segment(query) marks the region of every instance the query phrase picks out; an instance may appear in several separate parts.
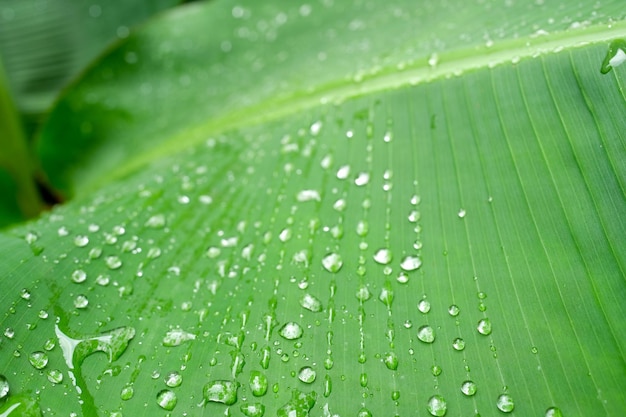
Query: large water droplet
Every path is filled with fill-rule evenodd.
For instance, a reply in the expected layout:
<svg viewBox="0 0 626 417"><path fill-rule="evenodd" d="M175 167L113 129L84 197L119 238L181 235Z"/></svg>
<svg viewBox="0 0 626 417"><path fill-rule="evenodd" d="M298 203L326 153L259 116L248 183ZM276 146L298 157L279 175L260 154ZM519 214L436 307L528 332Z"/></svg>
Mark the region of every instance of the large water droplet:
<svg viewBox="0 0 626 417"><path fill-rule="evenodd" d="M428 325L423 325L425 326L422 326L418 329L417 336L419 340L425 343L433 343L435 339L435 335L434 331L432 327Z"/></svg>
<svg viewBox="0 0 626 417"><path fill-rule="evenodd" d="M413 271L417 269L421 266L421 261L419 257L415 256L407 256L405 257L404 257L400 265L401 268L406 271Z"/></svg>
<svg viewBox="0 0 626 417"><path fill-rule="evenodd" d="M438 417L444 416L447 411L447 405L445 400L442 396L438 395L433 395L428 401L427 406L428 412L432 415Z"/></svg>
<svg viewBox="0 0 626 417"><path fill-rule="evenodd" d="M206 384L203 389L203 395L206 401L221 403L228 405L234 404L237 400L237 383L235 382L223 380L215 380Z"/></svg>
<svg viewBox="0 0 626 417"><path fill-rule="evenodd" d="M338 272L341 268L343 264L342 259L340 255L336 253L328 253L322 260L322 264L325 269L330 272L334 273Z"/></svg>
<svg viewBox="0 0 626 417"><path fill-rule="evenodd" d="M492 326L490 321L488 318L484 318L479 321L477 327L478 332L483 335L487 335L491 334L492 330Z"/></svg>
<svg viewBox="0 0 626 417"><path fill-rule="evenodd" d="M10 387L9 383L7 379L4 375L0 374L0 400L6 397L7 397L8 393L9 393Z"/></svg>
<svg viewBox="0 0 626 417"><path fill-rule="evenodd" d="M424 314L428 313L430 311L431 307L431 305L429 301L425 299L423 299L419 301L417 306L419 311Z"/></svg>
<svg viewBox="0 0 626 417"><path fill-rule="evenodd" d="M277 410L277 417L309 417L309 412L315 404L317 395L313 392L307 394L295 389L292 392L292 397L289 402Z"/></svg>
<svg viewBox="0 0 626 417"><path fill-rule="evenodd" d="M71 276L72 281L76 283L81 283L85 281L87 277L87 276L86 272L80 269L74 271L73 272Z"/></svg>
<svg viewBox="0 0 626 417"><path fill-rule="evenodd" d="M545 413L545 417L563 417L563 415L560 409L556 407L551 407L547 409Z"/></svg>
<svg viewBox="0 0 626 417"><path fill-rule="evenodd" d="M107 256L105 259L105 263L108 268L114 270L119 268L122 266L122 262L118 256Z"/></svg>
<svg viewBox="0 0 626 417"><path fill-rule="evenodd" d="M513 411L514 409L514 404L513 400L511 396L507 394L503 394L498 397L496 404L498 409L503 412L505 413L509 413Z"/></svg>
<svg viewBox="0 0 626 417"><path fill-rule="evenodd" d="M85 247L89 242L89 238L86 236L82 235L78 235L74 238L74 242L75 246L80 247Z"/></svg>
<svg viewBox="0 0 626 417"><path fill-rule="evenodd" d="M175 408L177 402L177 398L176 394L172 391L167 389L162 389L157 395L156 399L159 406L165 410L170 411Z"/></svg>
<svg viewBox="0 0 626 417"><path fill-rule="evenodd" d="M47 372L47 378L51 383L56 384L60 384L63 380L63 373L56 369L54 369ZM1 394L0 397L1 399Z"/></svg>
<svg viewBox="0 0 626 417"><path fill-rule="evenodd" d="M268 387L268 381L266 376L262 372L256 371L251 371L250 374L249 385L252 392L254 396L259 397L265 395L267 391Z"/></svg>
<svg viewBox="0 0 626 417"><path fill-rule="evenodd" d="M385 354L383 361L388 369L393 370L397 370L399 362L398 359L397 355L393 352L388 352L390 353Z"/></svg>
<svg viewBox="0 0 626 417"><path fill-rule="evenodd" d="M316 297L308 293L306 293L300 300L300 305L304 308L313 312L318 312L322 311L322 305L320 300Z"/></svg>
<svg viewBox="0 0 626 417"><path fill-rule="evenodd" d="M259 403L256 403L252 404L245 404L241 405L240 409L243 414L248 417L261 417L264 415L265 411L265 407L263 404Z"/></svg>
<svg viewBox="0 0 626 417"><path fill-rule="evenodd" d="M132 385L128 384L122 388L120 395L120 398L125 401L131 400L134 395L134 389ZM158 396L157 398L157 403L158 401Z"/></svg>
<svg viewBox="0 0 626 417"><path fill-rule="evenodd" d="M48 355L41 351L37 351L30 354L28 359L31 364L34 368L39 370L44 368L47 365L48 361Z"/></svg>
<svg viewBox="0 0 626 417"><path fill-rule="evenodd" d="M472 396L476 393L477 389L477 388L476 384L472 381L471 380L467 380L462 383L461 387L461 391L464 395L468 396Z"/></svg>
<svg viewBox="0 0 626 417"><path fill-rule="evenodd" d="M389 264L392 260L392 254L390 250L385 248L382 248L377 251L374 255L374 260L378 263L384 265L385 265Z"/></svg>
<svg viewBox="0 0 626 417"><path fill-rule="evenodd" d="M181 385L183 381L183 378L181 374L175 371L171 371L173 372L168 373L165 378L165 384L169 387L177 387Z"/></svg>
<svg viewBox="0 0 626 417"><path fill-rule="evenodd" d="M283 325L279 331L280 336L288 340L294 340L299 338L303 336L303 331L302 327L298 324L294 322L289 322Z"/></svg>
<svg viewBox="0 0 626 417"><path fill-rule="evenodd" d="M622 39L617 39L612 41L610 45L606 55L604 59L600 70L603 75L611 71L611 69L620 65L626 61L626 42Z"/></svg>
<svg viewBox="0 0 626 417"><path fill-rule="evenodd" d="M177 328L178 329L173 329L168 331L162 340L163 346L172 347L178 346L187 341L196 339L196 335L185 331L181 329Z"/></svg>
<svg viewBox="0 0 626 417"><path fill-rule="evenodd" d="M298 374L298 379L303 382L309 384L313 383L315 381L316 377L316 371L312 369L313 368L306 366L308 367L305 367L301 368Z"/></svg>
<svg viewBox="0 0 626 417"><path fill-rule="evenodd" d="M131 327L120 327L103 333L97 336L89 337L82 339L75 339L71 338L61 331L59 327L55 323L55 332L62 350L64 358L69 369L74 369L74 367L80 365L85 357L99 351L104 352L108 355L109 362L112 362L121 356L126 349L129 342L135 337L135 329Z"/></svg>

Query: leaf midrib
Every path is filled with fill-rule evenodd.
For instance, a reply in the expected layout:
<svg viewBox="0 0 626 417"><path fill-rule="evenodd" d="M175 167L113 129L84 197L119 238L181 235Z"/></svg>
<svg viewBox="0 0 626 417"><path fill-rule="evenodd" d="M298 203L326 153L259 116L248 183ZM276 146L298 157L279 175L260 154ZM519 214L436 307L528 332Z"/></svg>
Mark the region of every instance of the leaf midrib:
<svg viewBox="0 0 626 417"><path fill-rule="evenodd" d="M577 48L592 46L626 36L626 20L610 24L599 24L586 27L508 40L490 46L484 45L449 51L438 56L438 63L435 67L428 64L429 56L401 70L394 67L388 67L378 72L365 76L358 82L342 78L337 81L321 85L313 91L297 91L291 95L263 101L258 103L209 120L201 124L185 128L149 151L143 152L92 184L88 189L93 190L132 173L148 163L179 152L204 141L208 137L236 128L241 128L273 121L317 106L341 102L357 97L382 91L417 85L451 77L458 77L470 71L493 68L502 65L514 65L523 60L547 55L553 53L565 53ZM602 57L598 59L598 73L600 66Z"/></svg>

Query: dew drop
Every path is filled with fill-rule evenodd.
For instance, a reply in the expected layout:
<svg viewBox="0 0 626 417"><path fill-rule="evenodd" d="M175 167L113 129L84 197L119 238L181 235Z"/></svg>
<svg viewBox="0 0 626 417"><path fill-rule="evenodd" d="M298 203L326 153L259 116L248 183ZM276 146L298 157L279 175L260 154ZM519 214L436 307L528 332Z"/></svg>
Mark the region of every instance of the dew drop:
<svg viewBox="0 0 626 417"><path fill-rule="evenodd" d="M132 385L127 385L122 388L120 395L120 398L125 401L131 400L134 395L134 389Z"/></svg>
<svg viewBox="0 0 626 417"><path fill-rule="evenodd" d="M99 275L96 279L96 283L101 286L106 286L108 285L110 281L110 277L107 275Z"/></svg>
<svg viewBox="0 0 626 417"><path fill-rule="evenodd" d="M386 367L390 370L397 370L399 362L397 356L394 352L388 352L390 353L386 353L383 359L383 361Z"/></svg>
<svg viewBox="0 0 626 417"><path fill-rule="evenodd" d="M433 365L431 368L431 372L433 376L439 376L442 372L442 368L438 365Z"/></svg>
<svg viewBox="0 0 626 417"><path fill-rule="evenodd" d="M279 335L288 340L294 340L299 338L303 336L303 331L302 327L298 324L294 322L287 322L279 331Z"/></svg>
<svg viewBox="0 0 626 417"><path fill-rule="evenodd" d="M84 247L89 244L89 239L87 236L81 235L77 235L74 239L74 245L78 247Z"/></svg>
<svg viewBox="0 0 626 417"><path fill-rule="evenodd" d="M563 415L560 409L556 407L551 407L547 409L545 413L545 417L563 417ZM0 393L0 397L1 399L1 395Z"/></svg>
<svg viewBox="0 0 626 417"><path fill-rule="evenodd" d="M85 281L87 277L86 271L79 269L74 271L73 272L71 276L72 281L76 283L81 283Z"/></svg>
<svg viewBox="0 0 626 417"><path fill-rule="evenodd" d="M9 339L13 339L15 335L15 330L14 332L13 328L7 327L6 329L5 327L4 333L3 333L5 337L6 337Z"/></svg>
<svg viewBox="0 0 626 417"><path fill-rule="evenodd" d="M48 362L48 358L47 354L41 351L37 351L32 353L28 356L29 361L34 368L39 370L44 368L47 364Z"/></svg>
<svg viewBox="0 0 626 417"><path fill-rule="evenodd" d="M477 388L476 384L472 381L471 380L467 380L462 383L461 387L461 391L464 395L468 396L472 396L476 393L477 389Z"/></svg>
<svg viewBox="0 0 626 417"><path fill-rule="evenodd" d="M404 257L400 265L400 267L404 270L408 272L416 270L420 267L422 262L421 261L419 257L415 256L408 256Z"/></svg>
<svg viewBox="0 0 626 417"><path fill-rule="evenodd" d="M369 173L365 172L360 172L355 180L355 184L358 186L363 186L369 183L370 177Z"/></svg>
<svg viewBox="0 0 626 417"><path fill-rule="evenodd" d="M336 253L328 253L322 260L322 264L325 269L330 272L334 273L338 272L341 268L343 264L342 259L340 255Z"/></svg>
<svg viewBox="0 0 626 417"><path fill-rule="evenodd" d="M513 411L514 409L514 404L513 400L511 396L507 394L503 394L498 397L496 404L498 409L503 412L505 413L509 413Z"/></svg>
<svg viewBox="0 0 626 417"><path fill-rule="evenodd" d="M296 198L298 202L317 201L321 201L320 193L316 190L302 190L297 194Z"/></svg>
<svg viewBox="0 0 626 417"><path fill-rule="evenodd" d="M172 388L180 386L182 383L183 379L181 374L175 371L171 371L173 372L168 373L165 378L165 385Z"/></svg>
<svg viewBox="0 0 626 417"><path fill-rule="evenodd" d="M477 327L478 332L483 335L487 335L491 334L492 330L492 326L490 321L488 318L484 318L479 321Z"/></svg>
<svg viewBox="0 0 626 417"><path fill-rule="evenodd" d="M375 253L373 257L376 262L380 264L385 265L389 264L392 260L392 254L390 250L385 248L381 248Z"/></svg>
<svg viewBox="0 0 626 417"><path fill-rule="evenodd" d="M391 307L392 303L393 303L394 295L393 291L387 286L386 286L381 289L381 291L379 295L379 300L388 307Z"/></svg>
<svg viewBox="0 0 626 417"><path fill-rule="evenodd" d="M453 304L448 309L448 314L449 312L450 316L455 317L459 315L460 311L459 307L458 306Z"/></svg>
<svg viewBox="0 0 626 417"><path fill-rule="evenodd" d="M348 177L350 173L350 166L348 165L344 165L339 168L336 175L338 179L344 180L344 179L348 178Z"/></svg>
<svg viewBox="0 0 626 417"><path fill-rule="evenodd" d="M10 388L9 383L7 379L4 375L0 374L0 400L4 399L8 395Z"/></svg>
<svg viewBox="0 0 626 417"><path fill-rule="evenodd" d="M105 263L108 268L112 270L118 269L122 266L122 262L118 256L107 256L105 259Z"/></svg>
<svg viewBox="0 0 626 417"><path fill-rule="evenodd" d="M466 214L466 210L462 208L458 211L457 216L462 219L463 218L465 218Z"/></svg>
<svg viewBox="0 0 626 417"><path fill-rule="evenodd" d="M357 416L358 417L372 417L372 413L366 408L361 408L358 413Z"/></svg>
<svg viewBox="0 0 626 417"><path fill-rule="evenodd" d="M88 298L84 295L80 294L81 295L76 296L73 303L76 308L80 309L84 309L88 306L89 302Z"/></svg>
<svg viewBox="0 0 626 417"><path fill-rule="evenodd" d="M301 368L298 374L298 379L303 382L309 384L313 383L315 381L316 377L316 371L312 369L313 368L306 366L308 367L305 367Z"/></svg>
<svg viewBox="0 0 626 417"><path fill-rule="evenodd" d="M168 411L172 411L175 407L177 402L177 398L176 394L172 391L167 389L162 389L157 395L156 399L159 406L164 409Z"/></svg>
<svg viewBox="0 0 626 417"><path fill-rule="evenodd" d="M206 384L203 389L203 395L206 401L221 403L228 405L234 404L237 400L237 385L235 382L223 380L215 380Z"/></svg>
<svg viewBox="0 0 626 417"><path fill-rule="evenodd" d="M420 220L421 216L420 212L416 210L413 210L409 213L408 218L409 222L414 223L418 222Z"/></svg>
<svg viewBox="0 0 626 417"><path fill-rule="evenodd" d="M458 351L460 351L464 350L466 344L464 340L461 338L455 338L453 342L453 348Z"/></svg>
<svg viewBox="0 0 626 417"><path fill-rule="evenodd" d="M347 205L346 200L344 199L339 199L333 204L333 208L337 211L340 212L344 211Z"/></svg>
<svg viewBox="0 0 626 417"><path fill-rule="evenodd" d="M531 348L531 352L534 354L537 354L538 352L538 348L534 346Z"/></svg>
<svg viewBox="0 0 626 417"><path fill-rule="evenodd" d="M47 372L47 378L51 383L56 384L60 384L63 380L63 373L56 369L54 369ZM0 394L0 398L2 398L1 393Z"/></svg>
<svg viewBox="0 0 626 417"><path fill-rule="evenodd" d="M268 387L268 381L266 376L262 372L256 371L251 371L250 374L249 385L253 395L259 397L265 395L267 391Z"/></svg>
<svg viewBox="0 0 626 417"><path fill-rule="evenodd" d="M261 403L256 403L252 404L245 404L241 405L240 409L243 414L248 417L261 417L264 415L265 411L265 407L266 406Z"/></svg>
<svg viewBox="0 0 626 417"><path fill-rule="evenodd" d="M435 339L435 335L434 331L432 327L428 325L423 325L425 326L422 326L418 329L417 336L419 340L425 343L433 343Z"/></svg>
<svg viewBox="0 0 626 417"><path fill-rule="evenodd" d="M431 307L431 305L429 301L425 299L423 299L419 301L417 306L419 311L424 314L426 314L430 311Z"/></svg>
<svg viewBox="0 0 626 417"><path fill-rule="evenodd" d="M168 331L162 340L163 346L169 347L173 347L178 346L187 341L196 339L196 335L185 331L181 329L173 329Z"/></svg>
<svg viewBox="0 0 626 417"><path fill-rule="evenodd" d="M442 396L438 395L433 395L428 401L427 405L427 409L429 413L433 416L440 417L445 415L447 411L447 405L445 400Z"/></svg>
<svg viewBox="0 0 626 417"><path fill-rule="evenodd" d="M152 216L146 221L145 226L150 228L159 229L164 227L166 222L165 217L163 214L157 214Z"/></svg>
<svg viewBox="0 0 626 417"><path fill-rule="evenodd" d="M322 305L320 300L316 297L308 293L306 293L300 300L300 305L304 308L310 311L314 312L318 312L322 311Z"/></svg>
<svg viewBox="0 0 626 417"><path fill-rule="evenodd" d="M324 391L323 393L324 397L329 397L332 391L332 381L330 375L326 374L324 380Z"/></svg>
<svg viewBox="0 0 626 417"><path fill-rule="evenodd" d="M365 302L371 298L371 294L367 286L362 284L356 294L356 298L361 302Z"/></svg>
<svg viewBox="0 0 626 417"><path fill-rule="evenodd" d="M90 250L88 255L90 259L98 259L102 254L102 248L98 247L95 247Z"/></svg>

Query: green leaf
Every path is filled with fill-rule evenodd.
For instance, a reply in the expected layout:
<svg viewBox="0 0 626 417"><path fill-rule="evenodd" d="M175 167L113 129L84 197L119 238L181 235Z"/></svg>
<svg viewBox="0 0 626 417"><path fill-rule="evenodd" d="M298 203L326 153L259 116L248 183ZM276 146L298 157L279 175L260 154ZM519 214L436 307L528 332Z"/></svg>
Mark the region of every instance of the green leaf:
<svg viewBox="0 0 626 417"><path fill-rule="evenodd" d="M602 76L602 62L612 41L622 38L626 27L620 2L582 2L566 7L549 2L496 4L456 1L420 6L404 1L339 3L327 0L315 3L218 1L181 7L146 26L97 63L59 101L39 140L42 159L55 186L76 192L76 199L34 222L15 227L0 238L3 318L0 367L10 388L3 411L26 399L45 414L140 415L167 412L184 415L310 416L451 415L621 415L626 411L625 288L626 170L624 75L621 66Z"/></svg>

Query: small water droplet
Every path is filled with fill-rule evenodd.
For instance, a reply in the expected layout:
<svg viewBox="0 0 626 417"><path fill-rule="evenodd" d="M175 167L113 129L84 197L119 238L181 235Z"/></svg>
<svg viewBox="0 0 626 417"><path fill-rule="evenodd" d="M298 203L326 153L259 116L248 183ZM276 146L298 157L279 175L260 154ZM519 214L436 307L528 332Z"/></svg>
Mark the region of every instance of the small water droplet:
<svg viewBox="0 0 626 417"><path fill-rule="evenodd" d="M165 382L166 386L171 387L171 388L180 386L182 384L183 378L181 374L175 371L171 371L173 372L168 373L165 378Z"/></svg>
<svg viewBox="0 0 626 417"><path fill-rule="evenodd" d="M261 403L256 403L252 404L245 404L241 405L240 409L243 414L248 417L261 417L264 415L265 411L265 407L266 406Z"/></svg>
<svg viewBox="0 0 626 417"><path fill-rule="evenodd" d="M492 330L492 326L490 321L488 318L484 318L479 321L477 327L478 332L483 335L487 335L491 334Z"/></svg>
<svg viewBox="0 0 626 417"><path fill-rule="evenodd" d="M322 305L320 300L316 297L308 293L306 293L300 300L300 305L304 308L313 312L318 312L322 311Z"/></svg>
<svg viewBox="0 0 626 417"><path fill-rule="evenodd" d="M551 407L547 409L545 413L545 417L563 417L563 415L560 409L556 407ZM0 397L1 399L1 394Z"/></svg>
<svg viewBox="0 0 626 417"><path fill-rule="evenodd" d="M503 412L505 413L509 413L513 411L514 409L514 404L513 400L511 396L507 394L503 394L498 397L496 404L498 409Z"/></svg>
<svg viewBox="0 0 626 417"><path fill-rule="evenodd" d="M360 172L355 180L355 184L358 186L363 186L369 183L370 177L369 173L365 172Z"/></svg>
<svg viewBox="0 0 626 417"><path fill-rule="evenodd" d="M409 213L408 218L409 222L414 223L418 222L420 220L421 216L420 212L416 210L413 210Z"/></svg>
<svg viewBox="0 0 626 417"><path fill-rule="evenodd" d="M422 262L421 261L419 257L415 256L408 256L404 257L400 265L400 267L404 270L408 272L416 270L420 267Z"/></svg>
<svg viewBox="0 0 626 417"><path fill-rule="evenodd" d="M178 346L187 341L196 339L196 335L185 331L181 329L173 329L168 331L162 340L163 346L169 347L173 347Z"/></svg>
<svg viewBox="0 0 626 417"><path fill-rule="evenodd" d="M298 374L298 379L303 382L309 384L313 383L315 381L316 377L316 371L312 369L313 368L306 366L308 367L305 367L301 368Z"/></svg>
<svg viewBox="0 0 626 417"><path fill-rule="evenodd" d="M433 416L440 417L445 415L447 411L447 404L445 400L442 396L438 395L433 395L428 401L427 405L427 409L429 413Z"/></svg>
<svg viewBox="0 0 626 417"><path fill-rule="evenodd" d="M455 338L453 342L453 348L458 351L462 351L465 347L466 343L465 342L462 338Z"/></svg>
<svg viewBox="0 0 626 417"><path fill-rule="evenodd" d="M431 368L431 372L433 376L439 376L442 372L442 368L438 365L433 365Z"/></svg>
<svg viewBox="0 0 626 417"><path fill-rule="evenodd" d="M362 284L356 294L356 297L359 301L364 302L370 299L371 298L371 294L367 286Z"/></svg>
<svg viewBox="0 0 626 417"><path fill-rule="evenodd" d="M47 354L41 351L37 351L32 353L31 353L28 358L30 363L34 368L39 370L44 368L48 363L48 358Z"/></svg>
<svg viewBox="0 0 626 417"><path fill-rule="evenodd" d="M302 190L297 194L296 198L298 202L317 201L321 201L321 197L319 191L315 190Z"/></svg>
<svg viewBox="0 0 626 417"><path fill-rule="evenodd" d="M461 387L461 391L464 395L468 396L472 396L477 392L477 388L476 384L472 381L471 380L467 380L462 383Z"/></svg>
<svg viewBox="0 0 626 417"><path fill-rule="evenodd" d="M397 356L394 352L390 352L385 354L383 361L387 368L391 370L397 370L399 362Z"/></svg>
<svg viewBox="0 0 626 417"><path fill-rule="evenodd" d="M249 385L253 395L259 397L265 395L267 391L268 387L268 381L266 376L262 372L256 371L251 371L250 374Z"/></svg>
<svg viewBox="0 0 626 417"><path fill-rule="evenodd" d="M120 398L125 401L131 400L134 395L134 389L132 385L128 384L122 388L120 395Z"/></svg>
<svg viewBox="0 0 626 417"><path fill-rule="evenodd" d="M531 348L531 352L534 354L537 354L538 352L538 348L534 346Z"/></svg>
<svg viewBox="0 0 626 417"><path fill-rule="evenodd" d="M385 265L389 264L392 260L392 254L390 250L386 248L381 248L375 253L373 257L376 262L380 264Z"/></svg>
<svg viewBox="0 0 626 417"><path fill-rule="evenodd" d="M423 299L419 301L417 306L419 311L424 314L428 313L430 311L431 307L431 305L429 301L425 299Z"/></svg>
<svg viewBox="0 0 626 417"><path fill-rule="evenodd" d="M462 208L458 211L458 213L457 214L460 219L465 218L466 214L466 210Z"/></svg>
<svg viewBox="0 0 626 417"><path fill-rule="evenodd" d="M626 42L622 39L617 39L612 41L610 45L606 55L604 59L600 70L602 74L606 74L611 71L611 69L620 65L626 61Z"/></svg>
<svg viewBox="0 0 626 417"><path fill-rule="evenodd" d="M338 211L341 212L343 212L347 206L346 200L344 199L339 199L333 204L333 208Z"/></svg>
<svg viewBox="0 0 626 417"><path fill-rule="evenodd" d="M9 383L7 379L4 375L0 374L0 400L5 398L8 394L9 393L10 387Z"/></svg>
<svg viewBox="0 0 626 417"><path fill-rule="evenodd" d="M281 240L281 242L285 242L289 241L292 237L292 229L290 228L284 228L279 235L279 240Z"/></svg>
<svg viewBox="0 0 626 417"><path fill-rule="evenodd" d="M451 316L455 317L459 315L460 311L460 310L458 306L453 304L448 308L448 312Z"/></svg>
<svg viewBox="0 0 626 417"><path fill-rule="evenodd" d="M423 325L425 326L422 326L418 329L417 336L419 340L425 343L433 343L435 339L435 335L434 331L432 327L428 325Z"/></svg>
<svg viewBox="0 0 626 417"><path fill-rule="evenodd" d="M344 165L339 168L336 175L338 179L344 180L344 179L348 178L348 177L350 173L350 166L348 165Z"/></svg>
<svg viewBox="0 0 626 417"><path fill-rule="evenodd" d="M294 340L299 338L303 336L303 331L302 327L298 324L294 322L287 322L279 331L279 335L288 340Z"/></svg>
<svg viewBox="0 0 626 417"><path fill-rule="evenodd" d="M63 373L56 369L52 369L54 370L49 370L47 373L47 378L51 383L56 384L60 384L63 380ZM2 398L1 393L0 394L0 398Z"/></svg>
<svg viewBox="0 0 626 417"><path fill-rule="evenodd" d="M342 259L340 255L336 253L328 253L322 260L322 264L325 269L330 272L335 273L339 271L343 265Z"/></svg>
<svg viewBox="0 0 626 417"><path fill-rule="evenodd" d="M381 289L381 291L379 295L379 300L388 307L391 307L394 298L394 294L390 287L386 286Z"/></svg>
<svg viewBox="0 0 626 417"><path fill-rule="evenodd" d="M80 294L81 295L76 296L73 303L76 308L80 309L84 309L88 306L89 302L88 298L84 295Z"/></svg>
<svg viewBox="0 0 626 417"><path fill-rule="evenodd" d="M358 413L357 416L358 417L372 417L372 413L366 408L361 408Z"/></svg>
<svg viewBox="0 0 626 417"><path fill-rule="evenodd" d="M159 406L164 409L168 411L172 411L175 407L177 403L177 398L176 394L172 391L167 389L162 389L157 395L156 399Z"/></svg>
<svg viewBox="0 0 626 417"><path fill-rule="evenodd" d="M105 263L108 268L114 270L119 268L122 266L122 262L118 256L113 255L111 256L107 256L105 259Z"/></svg>
<svg viewBox="0 0 626 417"><path fill-rule="evenodd" d="M324 391L323 393L324 397L329 397L332 391L332 381L330 375L326 374L324 380Z"/></svg>
<svg viewBox="0 0 626 417"><path fill-rule="evenodd" d="M76 283L81 283L85 281L87 277L86 271L79 269L74 271L73 272L71 276L72 281Z"/></svg>
<svg viewBox="0 0 626 417"><path fill-rule="evenodd" d="M357 224L356 231L357 235L363 237L364 237L368 234L369 230L369 224L368 222L364 220L360 220Z"/></svg>
<svg viewBox="0 0 626 417"><path fill-rule="evenodd" d="M482 300L483 298L484 300L487 296L488 295L484 292L481 291L477 293L477 297Z"/></svg>
<svg viewBox="0 0 626 417"><path fill-rule="evenodd" d="M102 254L102 248L98 247L95 247L90 250L88 255L90 259L98 259Z"/></svg>
<svg viewBox="0 0 626 417"><path fill-rule="evenodd" d="M165 216L162 214L157 214L152 216L146 221L145 226L150 228L159 229L164 227L166 222Z"/></svg>
<svg viewBox="0 0 626 417"><path fill-rule="evenodd" d="M203 395L206 401L221 403L228 405L234 404L237 400L237 383L235 382L223 380L215 380L205 384L203 391Z"/></svg>

